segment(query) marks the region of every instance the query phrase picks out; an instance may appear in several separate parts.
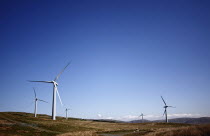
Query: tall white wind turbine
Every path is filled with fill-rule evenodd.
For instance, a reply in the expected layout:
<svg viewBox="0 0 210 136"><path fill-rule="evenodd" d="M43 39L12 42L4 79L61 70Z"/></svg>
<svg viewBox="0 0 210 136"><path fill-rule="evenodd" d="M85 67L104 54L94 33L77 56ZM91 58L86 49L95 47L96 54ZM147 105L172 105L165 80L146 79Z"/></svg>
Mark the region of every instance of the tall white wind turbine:
<svg viewBox="0 0 210 136"><path fill-rule="evenodd" d="M163 108L165 109L163 115L165 114L166 119L166 123L168 123L167 112L167 108L169 107L174 108L176 107L171 106L167 106L166 102L165 101L161 95L161 97L165 105Z"/></svg>
<svg viewBox="0 0 210 136"><path fill-rule="evenodd" d="M35 118L37 115L37 107L38 109L37 105L37 101L41 101L47 103L49 103L45 101L37 98L35 88L33 88L35 96L35 103L34 116Z"/></svg>
<svg viewBox="0 0 210 136"><path fill-rule="evenodd" d="M56 92L60 101L61 105L63 105L61 99L57 88L58 84L56 81L57 81L60 76L64 71L70 63L68 63L61 72L57 75L53 81L33 81L29 80L29 82L39 82L48 83L52 83L53 85L53 93L52 108L52 119L55 120L56 120Z"/></svg>

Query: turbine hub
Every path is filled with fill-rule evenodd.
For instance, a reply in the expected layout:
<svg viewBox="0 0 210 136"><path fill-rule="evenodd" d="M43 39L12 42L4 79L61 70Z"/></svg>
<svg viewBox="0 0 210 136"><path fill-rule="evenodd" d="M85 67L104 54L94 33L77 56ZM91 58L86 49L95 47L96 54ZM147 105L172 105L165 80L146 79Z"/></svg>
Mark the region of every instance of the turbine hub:
<svg viewBox="0 0 210 136"><path fill-rule="evenodd" d="M54 81L52 81L55 86L58 86L58 83Z"/></svg>

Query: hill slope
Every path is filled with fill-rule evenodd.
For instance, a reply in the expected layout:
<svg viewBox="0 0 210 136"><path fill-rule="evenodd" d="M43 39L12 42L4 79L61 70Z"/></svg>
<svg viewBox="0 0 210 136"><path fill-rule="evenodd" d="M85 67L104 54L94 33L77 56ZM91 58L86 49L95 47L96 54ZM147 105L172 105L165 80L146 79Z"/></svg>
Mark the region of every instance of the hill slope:
<svg viewBox="0 0 210 136"><path fill-rule="evenodd" d="M202 117L200 118L180 118L170 119L169 121L173 123L180 123L195 124L210 124L210 117Z"/></svg>
<svg viewBox="0 0 210 136"><path fill-rule="evenodd" d="M199 118L181 118L169 119L168 121L171 123L178 123L193 124L210 124L210 117L201 117ZM143 122L145 123L148 122L152 123L153 122L157 122L155 123L160 122L158 123L162 122L165 122L165 120L156 120L152 121L148 120L144 120ZM142 123L142 121L143 120L132 120L134 121L130 121L130 123Z"/></svg>
<svg viewBox="0 0 210 136"><path fill-rule="evenodd" d="M29 136L33 135L40 136L52 136L56 135L65 136L99 136L99 135L103 136L103 133L107 133L118 132L122 133L127 132L125 133L131 136L134 135L145 135L160 132L171 129L177 129L181 128L192 127L191 125L172 123L167 124L163 123L127 123L105 122L86 120L70 118L67 121L66 119L61 117L57 117L57 120L53 121L50 116L44 115L40 115L36 118L33 117L33 114L28 113L16 112L0 112L0 135L3 136L8 136L13 135L20 136L18 135L25 136Z"/></svg>

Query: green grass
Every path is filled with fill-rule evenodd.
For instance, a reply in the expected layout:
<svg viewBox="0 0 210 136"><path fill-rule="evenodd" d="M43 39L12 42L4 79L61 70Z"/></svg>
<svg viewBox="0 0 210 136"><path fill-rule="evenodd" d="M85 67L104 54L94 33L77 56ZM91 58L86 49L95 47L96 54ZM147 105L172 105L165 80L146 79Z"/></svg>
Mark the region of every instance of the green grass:
<svg viewBox="0 0 210 136"><path fill-rule="evenodd" d="M125 136L129 136L148 135L154 133L154 132L161 135L165 134L171 131L175 133L179 133L183 132L187 133L187 127L189 128L193 127L193 125L173 123L167 123L169 124L163 123L122 123L108 122L92 121L80 119L70 118L67 120L61 117L57 117L57 120L52 120L50 116L46 115L38 115L38 118L33 117L33 114L20 112L0 112L0 135L16 135L27 136L31 135L40 136L51 136L58 135L65 136L69 135L74 136L97 136L103 133L114 133L131 132L135 131L135 133L127 134ZM201 128L197 130L207 130L207 128Z"/></svg>
<svg viewBox="0 0 210 136"><path fill-rule="evenodd" d="M1 134L10 135L15 135L20 134L25 136L29 136L34 135L39 136L43 135L44 136L52 136L57 134L55 133L40 131L37 130L26 126L22 126L15 124L16 125L6 126L1 124L0 127L0 136Z"/></svg>

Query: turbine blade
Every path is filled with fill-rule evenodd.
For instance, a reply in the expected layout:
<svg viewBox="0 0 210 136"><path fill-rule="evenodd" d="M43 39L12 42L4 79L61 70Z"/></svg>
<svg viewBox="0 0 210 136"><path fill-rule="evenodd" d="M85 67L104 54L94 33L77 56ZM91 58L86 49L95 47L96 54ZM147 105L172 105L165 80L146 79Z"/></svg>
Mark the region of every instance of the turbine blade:
<svg viewBox="0 0 210 136"><path fill-rule="evenodd" d="M175 108L177 107L169 106L167 107Z"/></svg>
<svg viewBox="0 0 210 136"><path fill-rule="evenodd" d="M36 99L36 92L34 86L33 88L35 96Z"/></svg>
<svg viewBox="0 0 210 136"><path fill-rule="evenodd" d="M52 81L37 81L27 80L30 82L41 82L48 83L52 83Z"/></svg>
<svg viewBox="0 0 210 136"><path fill-rule="evenodd" d="M47 103L49 102L43 101L45 100L38 99L38 100L43 102Z"/></svg>
<svg viewBox="0 0 210 136"><path fill-rule="evenodd" d="M61 106L63 106L63 104L58 91L57 87L56 86L56 91L58 95L59 101L60 99Z"/></svg>
<svg viewBox="0 0 210 136"><path fill-rule="evenodd" d="M162 96L161 97L162 99L165 105L166 105L166 103Z"/></svg>
<svg viewBox="0 0 210 136"><path fill-rule="evenodd" d="M69 64L70 66L71 61L70 61L59 74L58 74L54 80L55 82L57 80L64 71L68 66Z"/></svg>

